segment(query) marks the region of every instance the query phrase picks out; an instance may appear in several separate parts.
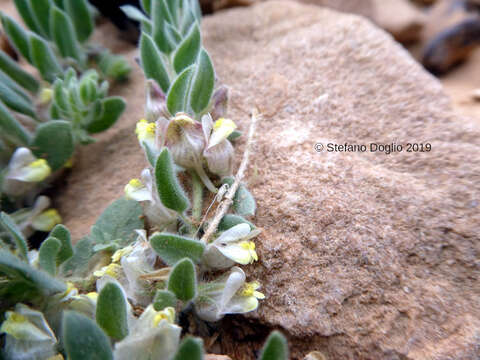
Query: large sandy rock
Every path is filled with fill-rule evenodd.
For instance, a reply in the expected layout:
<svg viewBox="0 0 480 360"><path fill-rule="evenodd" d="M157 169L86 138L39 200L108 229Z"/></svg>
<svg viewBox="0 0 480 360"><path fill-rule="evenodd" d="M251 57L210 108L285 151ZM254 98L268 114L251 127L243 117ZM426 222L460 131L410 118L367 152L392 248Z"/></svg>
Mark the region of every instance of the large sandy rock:
<svg viewBox="0 0 480 360"><path fill-rule="evenodd" d="M480 229L479 192L480 145L479 128L474 122L454 115L439 83L429 75L389 36L361 18L339 14L329 10L290 3L270 2L246 9L239 9L219 14L205 21L206 44L216 62L219 77L234 88L233 116L245 128L246 111L257 104L266 116L259 126L256 150L251 168L258 167L258 175L250 179L259 205L256 223L265 229L258 243L261 261L249 270L251 278L261 279L268 298L251 318L253 330L260 323L279 328L290 334L294 358L299 358L311 350L320 350L330 359L472 359L479 355L478 340L480 335L479 238ZM313 146L318 142L367 144L373 142L405 144L409 142L430 142L433 151L421 153L316 153ZM234 359L254 359L249 346L252 336L247 330L244 347L224 345Z"/></svg>
<svg viewBox="0 0 480 360"><path fill-rule="evenodd" d="M320 351L329 359L475 359L479 356L480 320L479 252L480 216L480 128L473 121L453 114L440 84L423 70L391 37L364 19L322 8L286 2L267 2L250 7L225 11L204 20L205 43L213 58L219 78L233 89L231 116L244 131L248 126L248 111L257 105L265 116L258 126L256 147L250 167L250 186L258 201L258 214L254 222L265 230L257 242L260 261L246 268L250 279L260 279L267 297L257 312L245 317L228 317L224 324L232 326L233 334L220 333L218 351L236 360L254 359L270 328L279 328L289 336L293 359L300 359L312 350ZM102 135L99 142L83 150L62 194L57 199L67 224L77 237L85 233L108 203L122 194L123 185L132 177L137 177L145 163L133 133L134 123L143 113L143 79L137 69L131 84L116 90L129 100L128 112L115 128ZM433 146L431 152L415 153L346 153L315 152L315 143L357 144L427 142ZM134 49L127 53L133 59Z"/></svg>

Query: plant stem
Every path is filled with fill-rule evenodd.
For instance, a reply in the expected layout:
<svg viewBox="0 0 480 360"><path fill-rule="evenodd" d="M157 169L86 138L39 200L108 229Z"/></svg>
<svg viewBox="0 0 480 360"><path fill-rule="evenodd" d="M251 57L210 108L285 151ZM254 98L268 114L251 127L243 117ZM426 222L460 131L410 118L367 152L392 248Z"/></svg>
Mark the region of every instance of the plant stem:
<svg viewBox="0 0 480 360"><path fill-rule="evenodd" d="M233 203L233 199L240 184L244 176L248 163L250 153L255 131L257 119L259 115L257 111L253 109L251 118L251 122L249 130L248 137L243 156L242 161L237 172L234 183L232 185L229 189L224 199L217 208L214 216L201 240L205 244L207 244L209 239L216 231L221 220Z"/></svg>
<svg viewBox="0 0 480 360"><path fill-rule="evenodd" d="M192 210L192 215L194 223L198 223L201 219L203 207L203 184L199 177L194 171L189 171L192 178L193 205Z"/></svg>

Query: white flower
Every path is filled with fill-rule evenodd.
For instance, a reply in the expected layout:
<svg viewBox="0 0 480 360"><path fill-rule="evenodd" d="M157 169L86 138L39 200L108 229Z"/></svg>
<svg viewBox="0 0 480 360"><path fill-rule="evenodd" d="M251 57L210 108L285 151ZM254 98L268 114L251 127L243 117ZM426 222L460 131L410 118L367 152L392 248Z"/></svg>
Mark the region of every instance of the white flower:
<svg viewBox="0 0 480 360"><path fill-rule="evenodd" d="M243 265L249 264L259 259L255 250L255 243L249 239L251 239L259 234L260 230L257 229L251 230L250 225L243 223L234 226L224 232L212 243L208 244L202 260L208 267L218 269L223 269L231 267L235 262Z"/></svg>
<svg viewBox="0 0 480 360"><path fill-rule="evenodd" d="M125 193L126 197L144 203L144 212L151 224L157 226L160 230L171 224L177 219L177 215L175 211L169 209L164 206L159 197L155 182L154 182L150 169L144 169L141 176L143 181L136 179L132 179L125 187Z"/></svg>
<svg viewBox="0 0 480 360"><path fill-rule="evenodd" d="M138 319L136 319L130 328L129 335L115 345L114 356L114 360L149 360L153 359L158 360L169 360L174 357L178 347L181 333L181 328L174 324L175 312L173 308L167 308L161 311L156 312L150 304Z"/></svg>
<svg viewBox="0 0 480 360"><path fill-rule="evenodd" d="M8 165L7 172L4 180L3 191L7 194L13 196L18 196L23 194L33 187L35 184L44 180L51 174L51 169L46 160L42 159L37 159L28 148L20 147L13 154Z"/></svg>
<svg viewBox="0 0 480 360"><path fill-rule="evenodd" d="M234 149L229 140L228 137L237 127L232 120L223 118L218 119L214 124L210 115L204 115L202 118L202 125L205 137L207 141L207 146L204 151L203 155L207 162L208 168L211 172L222 177L232 175L233 169Z"/></svg>
<svg viewBox="0 0 480 360"><path fill-rule="evenodd" d="M199 285L199 294L194 303L196 312L200 318L206 321L219 321L225 314L244 313L256 310L259 304L258 299L264 299L265 297L262 293L256 290L261 286L258 282L246 283L245 273L239 267L233 267L228 275L221 279L214 282Z"/></svg>
<svg viewBox="0 0 480 360"><path fill-rule="evenodd" d="M53 332L40 311L33 310L22 304L17 304L14 312L10 311L5 313L5 319L0 329L0 333L6 333L5 343L3 351L6 358L14 360L43 360L56 354L55 347L57 340Z"/></svg>

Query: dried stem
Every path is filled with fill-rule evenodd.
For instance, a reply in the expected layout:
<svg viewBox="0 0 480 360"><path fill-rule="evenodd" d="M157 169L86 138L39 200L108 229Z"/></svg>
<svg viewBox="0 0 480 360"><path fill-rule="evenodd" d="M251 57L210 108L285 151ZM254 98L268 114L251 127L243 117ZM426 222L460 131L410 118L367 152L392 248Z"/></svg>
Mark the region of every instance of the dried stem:
<svg viewBox="0 0 480 360"><path fill-rule="evenodd" d="M217 208L214 216L201 240L205 244L207 244L209 239L216 231L221 220L227 212L233 202L233 199L246 171L256 128L256 123L259 116L258 112L255 108L252 113L250 126L246 145L241 164L236 175L234 182Z"/></svg>

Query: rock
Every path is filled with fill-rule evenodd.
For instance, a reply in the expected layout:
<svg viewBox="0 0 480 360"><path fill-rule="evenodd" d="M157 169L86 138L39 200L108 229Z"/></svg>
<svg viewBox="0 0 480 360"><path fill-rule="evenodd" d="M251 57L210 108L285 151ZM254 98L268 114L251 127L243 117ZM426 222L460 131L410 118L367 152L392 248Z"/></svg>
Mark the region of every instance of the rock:
<svg viewBox="0 0 480 360"><path fill-rule="evenodd" d="M419 40L427 17L415 6L407 0L374 0L375 12L372 19L376 24L389 32L394 36L396 40L402 43L412 43Z"/></svg>
<svg viewBox="0 0 480 360"><path fill-rule="evenodd" d="M257 312L241 325L227 317L226 323L255 330L263 326L280 329L288 334L293 359L301 359L311 351L320 351L329 359L475 359L479 352L480 321L478 240L480 213L472 201L478 198L480 187L478 180L480 137L479 125L472 120L455 115L438 81L423 71L404 49L368 22L356 16L338 14L328 9L283 2L269 2L246 8L227 11L204 20L205 42L215 62L219 78L233 88L232 116L244 132L248 127L247 112L257 104L265 118L259 125L257 143L251 166L251 188L258 202L258 214L254 222L265 230L256 243L261 261L247 268L250 280L261 279L267 298ZM320 143L349 144L430 142L433 151L420 153L349 153L315 152L314 145ZM260 346L251 344L253 336L224 335L222 352L236 359L253 359Z"/></svg>
<svg viewBox="0 0 480 360"><path fill-rule="evenodd" d="M480 46L480 9L470 0L444 0L437 3L432 10L425 28L424 40L426 44L423 51L422 62L427 69L436 74L442 74L448 71L459 63L467 59L474 50Z"/></svg>
<svg viewBox="0 0 480 360"><path fill-rule="evenodd" d="M324 8L288 2L266 2L251 7L227 10L206 18L203 24L206 46L210 52L219 78L233 89L230 115L244 132L248 129L248 111L257 105L263 114L250 167L249 187L257 199L258 213L253 222L264 230L256 242L260 261L245 268L250 280L259 279L267 296L258 311L247 316L227 316L220 337L219 351L236 360L254 359L271 329L277 328L288 336L292 359L302 359L311 351L318 351L328 359L477 359L480 333L479 243L480 225L478 170L480 166L480 123L454 114L440 83L421 68L404 49L383 32L361 17L343 14ZM130 85L115 88L117 93L128 98L127 112L116 126L100 136L98 143L83 148L64 188L55 200L75 238L87 233L101 211L122 193L123 186L131 177L138 177L146 162L133 134L135 122L143 115L143 77L136 67ZM353 144L427 142L433 146L430 152L363 153L315 152L315 143ZM131 60L137 52L130 48L125 51ZM244 138L235 151L241 154Z"/></svg>

